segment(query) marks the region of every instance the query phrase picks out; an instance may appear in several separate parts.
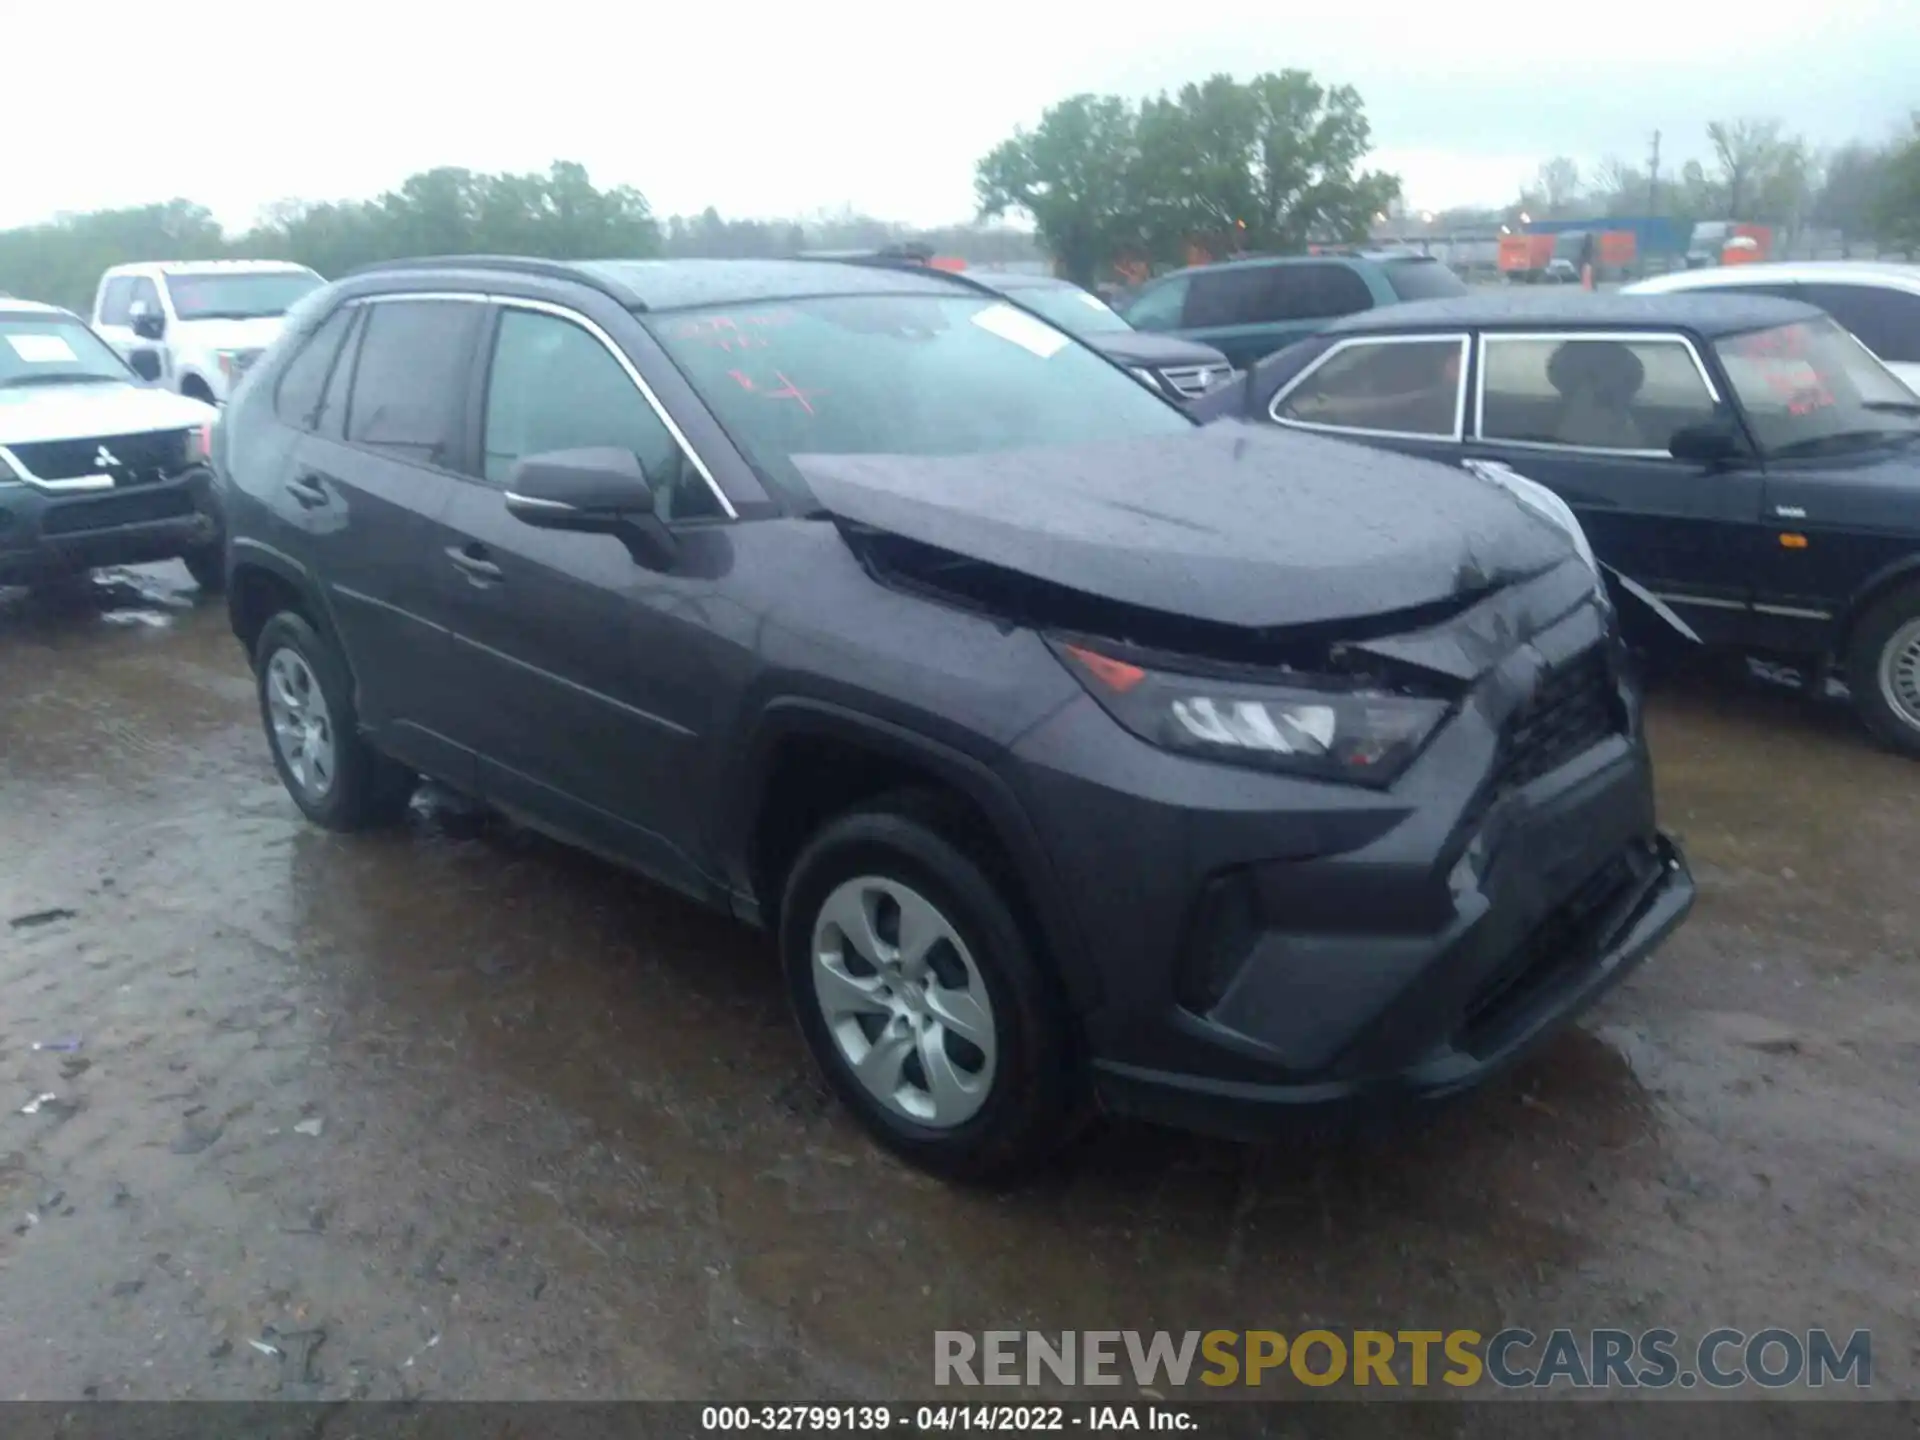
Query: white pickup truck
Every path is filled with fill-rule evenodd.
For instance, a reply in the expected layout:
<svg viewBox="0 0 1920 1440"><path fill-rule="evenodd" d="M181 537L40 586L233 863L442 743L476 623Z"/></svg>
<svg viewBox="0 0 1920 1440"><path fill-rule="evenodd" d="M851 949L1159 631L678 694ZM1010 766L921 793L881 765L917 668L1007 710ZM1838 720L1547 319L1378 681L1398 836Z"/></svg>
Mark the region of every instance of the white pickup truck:
<svg viewBox="0 0 1920 1440"><path fill-rule="evenodd" d="M144 380L206 403L222 404L247 368L279 334L289 307L325 282L314 270L287 261L228 261L148 262L115 266L102 275L93 306L92 325Z"/></svg>

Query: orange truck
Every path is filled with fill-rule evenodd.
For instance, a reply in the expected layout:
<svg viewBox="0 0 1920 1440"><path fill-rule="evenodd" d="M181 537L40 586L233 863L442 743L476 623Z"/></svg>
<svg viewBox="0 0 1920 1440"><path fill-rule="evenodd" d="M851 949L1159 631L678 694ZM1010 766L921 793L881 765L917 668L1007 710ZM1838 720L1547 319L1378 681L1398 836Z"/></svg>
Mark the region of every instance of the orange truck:
<svg viewBox="0 0 1920 1440"><path fill-rule="evenodd" d="M1552 258L1555 238L1552 234L1528 233L1513 233L1500 236L1496 264L1503 277L1513 280L1535 280L1545 272Z"/></svg>
<svg viewBox="0 0 1920 1440"><path fill-rule="evenodd" d="M1689 243L1686 262L1689 269L1760 262L1770 258L1773 234L1770 226L1745 222L1715 221L1695 224Z"/></svg>

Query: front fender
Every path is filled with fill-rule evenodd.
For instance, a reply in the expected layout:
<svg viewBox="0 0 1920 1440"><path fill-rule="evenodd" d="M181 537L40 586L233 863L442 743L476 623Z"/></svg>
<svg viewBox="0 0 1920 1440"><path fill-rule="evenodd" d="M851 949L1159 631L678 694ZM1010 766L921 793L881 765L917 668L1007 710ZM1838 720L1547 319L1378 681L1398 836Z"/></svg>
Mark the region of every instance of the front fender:
<svg viewBox="0 0 1920 1440"><path fill-rule="evenodd" d="M782 742L801 735L847 741L925 771L973 803L989 824L997 841L1014 866L1071 1004L1082 1011L1097 1003L1101 989L1074 920L1060 898L1063 893L1039 835L1013 791L1001 776L979 759L919 733L831 702L800 697L782 697L768 702L754 722L726 809L720 845L736 874L728 876L737 893L757 894L749 863L765 797Z"/></svg>

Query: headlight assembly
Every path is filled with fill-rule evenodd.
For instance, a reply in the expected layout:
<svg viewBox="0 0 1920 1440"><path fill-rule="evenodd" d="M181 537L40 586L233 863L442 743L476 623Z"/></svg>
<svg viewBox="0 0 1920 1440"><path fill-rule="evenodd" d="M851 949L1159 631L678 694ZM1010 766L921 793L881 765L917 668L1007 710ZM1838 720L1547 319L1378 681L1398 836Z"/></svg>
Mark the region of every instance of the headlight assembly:
<svg viewBox="0 0 1920 1440"><path fill-rule="evenodd" d="M1377 786L1388 785L1413 761L1449 709L1447 701L1354 686L1335 677L1304 677L1286 684L1253 683L1147 669L1078 644L1052 640L1056 653L1114 719L1141 739L1164 749L1317 779Z"/></svg>

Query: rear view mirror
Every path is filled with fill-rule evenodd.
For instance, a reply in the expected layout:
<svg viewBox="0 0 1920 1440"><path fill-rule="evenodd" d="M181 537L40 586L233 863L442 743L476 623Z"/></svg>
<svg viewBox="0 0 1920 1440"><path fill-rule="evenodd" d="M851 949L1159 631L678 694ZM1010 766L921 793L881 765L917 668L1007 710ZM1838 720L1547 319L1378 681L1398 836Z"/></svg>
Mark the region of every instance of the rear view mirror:
<svg viewBox="0 0 1920 1440"><path fill-rule="evenodd" d="M1732 424L1722 419L1680 428L1670 439L1669 452L1676 459L1712 468L1724 465L1742 457L1746 452L1745 442Z"/></svg>
<svg viewBox="0 0 1920 1440"><path fill-rule="evenodd" d="M545 453L524 458L508 474L505 501L508 511L524 524L540 529L612 535L622 540L637 563L665 569L677 550L672 535L655 515L653 492L641 464L631 451L615 448L595 448Z"/></svg>

